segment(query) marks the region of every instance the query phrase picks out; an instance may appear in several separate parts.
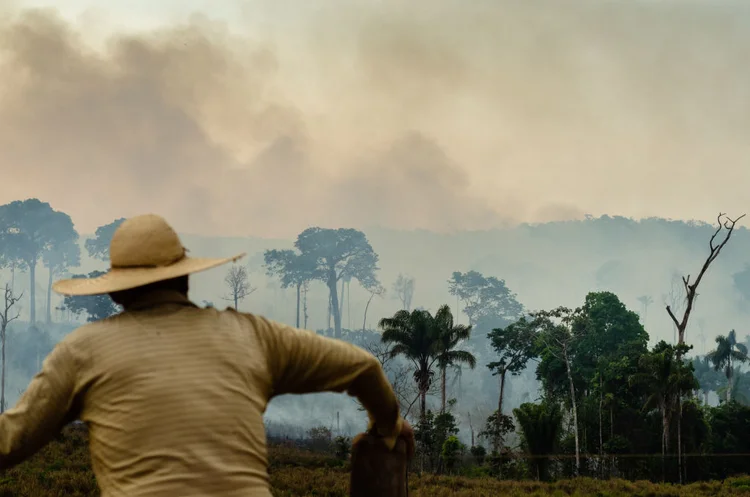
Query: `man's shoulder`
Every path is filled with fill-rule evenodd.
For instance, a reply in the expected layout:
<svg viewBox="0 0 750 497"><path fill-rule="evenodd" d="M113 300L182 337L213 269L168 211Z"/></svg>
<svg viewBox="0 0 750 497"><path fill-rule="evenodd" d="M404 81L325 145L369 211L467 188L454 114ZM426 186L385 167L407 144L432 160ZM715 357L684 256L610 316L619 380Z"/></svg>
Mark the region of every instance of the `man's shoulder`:
<svg viewBox="0 0 750 497"><path fill-rule="evenodd" d="M121 314L116 314L107 318L100 320L83 324L65 336L60 342L72 348L79 348L89 342L93 339L111 331L116 327L121 318Z"/></svg>

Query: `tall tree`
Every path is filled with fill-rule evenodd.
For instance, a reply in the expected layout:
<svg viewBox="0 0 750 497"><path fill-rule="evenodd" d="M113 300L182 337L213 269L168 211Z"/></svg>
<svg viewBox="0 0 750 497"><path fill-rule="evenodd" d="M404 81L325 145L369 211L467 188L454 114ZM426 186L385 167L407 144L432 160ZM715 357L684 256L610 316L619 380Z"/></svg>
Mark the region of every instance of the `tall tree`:
<svg viewBox="0 0 750 497"><path fill-rule="evenodd" d="M366 330L367 322L367 316L370 305L372 301L376 296L381 297L385 294L386 290L382 285L378 284L368 289L370 295L368 299L364 310L362 331L364 332Z"/></svg>
<svg viewBox="0 0 750 497"><path fill-rule="evenodd" d="M399 299L401 303L402 309L410 311L415 288L415 278L410 276L399 273L397 278L393 285L394 297Z"/></svg>
<svg viewBox="0 0 750 497"><path fill-rule="evenodd" d="M110 243L115 231L125 220L125 218L120 218L106 225L101 226L96 229L94 237L86 240L85 247L90 257L104 261L109 260L109 251Z"/></svg>
<svg viewBox="0 0 750 497"><path fill-rule="evenodd" d="M44 253L42 258L45 266L48 268L48 279L46 309L46 319L47 323L51 323L52 319L52 312L51 301L53 280L57 276L64 273L68 268L80 266L80 248L77 242L78 237L76 233L75 239L71 240L67 240L61 245L55 245L47 249Z"/></svg>
<svg viewBox="0 0 750 497"><path fill-rule="evenodd" d="M0 206L0 246L6 262L19 264L29 272L30 284L29 290L30 306L30 323L36 322L36 267L39 260L45 252L56 246L60 247L78 237L71 219L67 214L53 209L48 203L35 199L28 199L23 201L16 201Z"/></svg>
<svg viewBox="0 0 750 497"><path fill-rule="evenodd" d="M537 336L540 345L542 361L552 358L563 365L568 384L568 391L571 407L575 445L575 476L580 475L580 440L578 414L578 405L573 370L574 350L572 346L573 340L572 328L575 321L579 319L582 312L580 308L573 310L562 306L550 311L540 311L531 314L536 326L540 330Z"/></svg>
<svg viewBox="0 0 750 497"><path fill-rule="evenodd" d="M675 411L681 409L680 397L700 387L692 371L692 366L680 359L689 347L682 345L675 346L660 340L651 352L642 356L640 360L641 366L641 371L631 377L631 383L640 385L648 393L642 409L647 410L657 409L660 411L662 420L662 478L664 478L666 454L669 450L670 430L671 421Z"/></svg>
<svg viewBox="0 0 750 497"><path fill-rule="evenodd" d="M471 326L455 324L449 305L442 305L435 314L434 322L436 327L436 334L438 338L437 345L437 352L438 365L441 376L441 412L445 412L446 402L447 369L451 366L462 365L467 365L473 369L476 367L476 359L474 355L467 351L455 349L462 342L469 339L471 334Z"/></svg>
<svg viewBox="0 0 750 497"><path fill-rule="evenodd" d="M528 321L524 316L518 321L504 328L497 328L488 334L492 346L498 358L487 365L494 375L500 376L500 390L498 402L498 415L496 419L500 420L503 414L503 401L505 390L506 376L509 372L513 377L518 375L526 368L527 362L535 356L534 343L536 335L534 323ZM495 440L496 450L499 450L503 440ZM498 426L497 434L502 433Z"/></svg>
<svg viewBox="0 0 750 497"><path fill-rule="evenodd" d="M74 315L79 316L85 312L88 322L95 322L106 318L118 313L121 309L108 295L81 296L65 296L64 299L63 307ZM72 275L72 278L96 278L105 274L103 271L93 271L86 275L80 274Z"/></svg>
<svg viewBox="0 0 750 497"><path fill-rule="evenodd" d="M638 300L641 304L643 309L643 322L645 323L647 319L647 317L648 307L654 302L653 298L649 295L643 295L639 297L638 296Z"/></svg>
<svg viewBox="0 0 750 497"><path fill-rule="evenodd" d="M4 412L6 404L5 399L6 375L6 344L8 325L19 317L19 311L13 311L13 307L18 303L23 294L14 295L10 284L6 283L4 291L4 304L0 318L0 337L2 352L2 376L0 380L0 413Z"/></svg>
<svg viewBox="0 0 750 497"><path fill-rule="evenodd" d="M717 220L718 226L709 240L709 254L700 269L698 275L691 284L690 275L683 276L682 280L684 288L686 301L685 308L681 319L678 319L668 304L666 310L673 322L677 328L678 336L678 345L685 344L685 334L690 316L695 302L698 286L712 263L714 262L728 242L733 232L737 222L745 216L744 214L734 219L728 217L723 213L719 213ZM720 242L716 243L717 238L723 231L723 238Z"/></svg>
<svg viewBox="0 0 750 497"><path fill-rule="evenodd" d="M512 322L516 321L523 313L523 306L518 302L515 294L506 286L505 281L494 277L487 277L476 271L470 271L466 273L454 272L452 278L448 281L450 294L455 296L463 302L464 306L463 311L469 319L469 324L475 328L488 331L496 327L503 327Z"/></svg>
<svg viewBox="0 0 750 497"><path fill-rule="evenodd" d="M275 276L279 278L282 288L294 287L296 290L296 327L300 328L300 316L302 293L307 283L318 277L316 273L317 267L314 260L297 253L293 250L275 250L266 250L264 253L264 261L267 274L272 277Z"/></svg>
<svg viewBox="0 0 750 497"><path fill-rule="evenodd" d="M704 356L702 357L695 357L692 361L693 368L695 376L699 383L699 387L702 394L704 404L708 406L708 398L709 392L714 391L718 392L721 384L721 379L720 375L714 367L709 356Z"/></svg>
<svg viewBox="0 0 750 497"><path fill-rule="evenodd" d="M225 283L227 286L230 294L224 299L233 302L235 310L238 310L238 304L248 296L253 293L256 289L250 285L249 277L246 266L234 264L228 268L225 278Z"/></svg>
<svg viewBox="0 0 750 497"><path fill-rule="evenodd" d="M336 338L341 338L341 317L338 287L338 282L346 276L356 280L366 289L378 287L378 282L376 276L378 257L371 246L364 233L355 229L328 229L316 227L307 229L298 235L295 246L306 260L314 261L316 278L324 282L329 290L331 311L334 322L335 334Z"/></svg>
<svg viewBox="0 0 750 497"><path fill-rule="evenodd" d="M391 352L392 357L402 356L412 362L414 369L413 376L420 396L420 422L425 421L427 412L426 398L434 376L434 368L438 360L439 339L433 316L426 310L415 310L411 312L403 310L396 312L393 317L380 319L379 326L383 331L381 339L383 343L392 345Z"/></svg>
<svg viewBox="0 0 750 497"><path fill-rule="evenodd" d="M729 332L727 336L717 336L716 339L717 348L708 355L712 362L716 371L724 369L727 380L727 399L732 400L733 377L735 370L735 366L739 363L744 363L748 361L748 348L743 344L737 341L736 331L734 329Z"/></svg>

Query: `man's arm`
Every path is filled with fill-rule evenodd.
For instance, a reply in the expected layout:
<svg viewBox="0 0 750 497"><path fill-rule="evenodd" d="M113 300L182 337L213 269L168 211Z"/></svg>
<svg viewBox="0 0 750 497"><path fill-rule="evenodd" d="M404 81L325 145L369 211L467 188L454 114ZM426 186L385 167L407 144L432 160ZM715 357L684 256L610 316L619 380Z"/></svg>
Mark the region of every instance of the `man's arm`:
<svg viewBox="0 0 750 497"><path fill-rule="evenodd" d="M14 407L0 415L0 470L16 465L34 454L58 434L63 426L74 419L75 415L74 403L76 379L76 364L65 342L60 342L43 362L42 369L32 380L27 389Z"/></svg>
<svg viewBox="0 0 750 497"><path fill-rule="evenodd" d="M392 448L401 431L403 421L400 416L397 399L380 363L373 355L362 349L346 342L321 336L309 331L296 329L261 317L250 316L264 346L273 381L273 395L310 393L327 391L347 393L357 398L368 411L370 418L370 429L374 425L380 435L384 437L387 445Z"/></svg>

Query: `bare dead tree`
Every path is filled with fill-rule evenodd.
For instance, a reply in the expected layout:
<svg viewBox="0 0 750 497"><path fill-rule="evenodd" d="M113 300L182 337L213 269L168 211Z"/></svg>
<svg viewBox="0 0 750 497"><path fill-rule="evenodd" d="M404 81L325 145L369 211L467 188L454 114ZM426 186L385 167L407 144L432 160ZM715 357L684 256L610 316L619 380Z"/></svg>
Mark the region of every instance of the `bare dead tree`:
<svg viewBox="0 0 750 497"><path fill-rule="evenodd" d="M681 319L677 318L670 305L666 305L666 310L673 322L677 328L678 336L678 345L683 345L685 342L685 333L692 310L696 299L698 286L710 266L716 259L724 247L728 242L734 230L736 223L746 215L744 214L734 219L730 218L723 213L720 213L717 218L718 226L709 241L709 254L703 264L698 275L692 283L690 281L691 275L681 277L685 293L685 308ZM721 232L725 233L722 241L717 245L714 243Z"/></svg>
<svg viewBox="0 0 750 497"><path fill-rule="evenodd" d="M250 285L247 269L241 265L232 265L228 270L224 280L229 290L229 295L223 299L233 302L235 310L237 310L239 302L243 300L257 289Z"/></svg>
<svg viewBox="0 0 750 497"><path fill-rule="evenodd" d="M415 287L415 278L407 275L406 276L400 273L397 279L394 283L393 288L394 293L393 297L399 299L404 310L411 311L411 305Z"/></svg>
<svg viewBox="0 0 750 497"><path fill-rule="evenodd" d="M683 286L682 281L682 277L678 272L674 272L671 280L669 292L662 295L663 306L670 308L673 313L679 313L684 309L685 297L681 295ZM673 342L677 345L678 337L678 331L677 327L673 322Z"/></svg>
<svg viewBox="0 0 750 497"><path fill-rule="evenodd" d="M380 296L384 295L386 291L385 288L378 284L368 289L370 296L367 302L364 312L363 322L363 326L362 330L365 331L366 329L367 318L367 314L370 305L372 301L375 296Z"/></svg>
<svg viewBox="0 0 750 497"><path fill-rule="evenodd" d="M2 370L0 381L0 413L4 412L5 408L6 364L6 347L7 329L9 324L20 316L20 310L12 311L17 302L22 298L22 294L15 296L13 292L11 284L6 283L4 291L4 303L0 317L0 336L1 348Z"/></svg>
<svg viewBox="0 0 750 497"><path fill-rule="evenodd" d="M397 361L392 353L392 346L381 342L367 343L364 348L378 359L391 384L400 406L400 410L404 418L408 417L412 409L421 396L413 381L410 381L413 376L413 366L406 364L402 364ZM359 410L365 410L362 406Z"/></svg>

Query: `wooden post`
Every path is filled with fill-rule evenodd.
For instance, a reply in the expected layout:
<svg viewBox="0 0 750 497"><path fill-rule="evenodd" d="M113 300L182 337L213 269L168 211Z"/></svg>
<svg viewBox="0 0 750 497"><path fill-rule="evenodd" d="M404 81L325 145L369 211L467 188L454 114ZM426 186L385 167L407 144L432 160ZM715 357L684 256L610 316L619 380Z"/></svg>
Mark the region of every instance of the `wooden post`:
<svg viewBox="0 0 750 497"><path fill-rule="evenodd" d="M408 482L407 478L408 464L405 441L399 438L393 450L389 450L380 438L367 434L362 434L355 439L352 448L351 466L350 497L408 497Z"/></svg>

